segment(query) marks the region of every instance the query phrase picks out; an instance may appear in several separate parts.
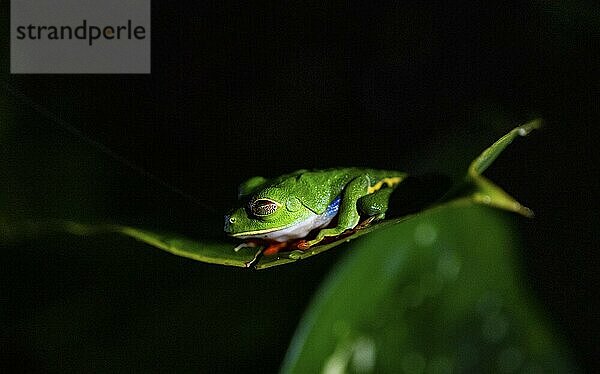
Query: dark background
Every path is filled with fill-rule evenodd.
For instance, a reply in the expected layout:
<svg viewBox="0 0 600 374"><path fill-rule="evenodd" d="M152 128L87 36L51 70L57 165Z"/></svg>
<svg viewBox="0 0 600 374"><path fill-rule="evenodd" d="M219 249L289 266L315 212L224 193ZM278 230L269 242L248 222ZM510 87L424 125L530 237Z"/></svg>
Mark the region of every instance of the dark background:
<svg viewBox="0 0 600 374"><path fill-rule="evenodd" d="M419 174L434 171L459 172L479 151L514 126L539 116L545 119L545 128L511 147L486 174L537 213L533 220L512 216L522 236L524 277L538 304L584 369L593 367L598 331L591 304L596 297L597 203L598 166L596 162L600 7L586 1L458 2L451 4L412 2L353 5L287 3L269 7L217 2L152 2L152 75L8 75L8 19L2 18L4 44L0 176L3 209L18 218L71 218L88 222L111 221L175 231L196 238L220 235L223 212L235 204L236 184L253 175L273 176L299 168L354 166L397 169ZM72 370L161 369L234 371L238 368L276 371L300 317L316 288L344 251L335 250L297 264L260 272L201 264L161 252L130 240L111 237L77 238L58 235L0 247L0 368L15 366L30 370ZM203 206L195 205L88 144L91 138L154 175L194 196ZM61 120L83 133L77 137L60 124Z"/></svg>

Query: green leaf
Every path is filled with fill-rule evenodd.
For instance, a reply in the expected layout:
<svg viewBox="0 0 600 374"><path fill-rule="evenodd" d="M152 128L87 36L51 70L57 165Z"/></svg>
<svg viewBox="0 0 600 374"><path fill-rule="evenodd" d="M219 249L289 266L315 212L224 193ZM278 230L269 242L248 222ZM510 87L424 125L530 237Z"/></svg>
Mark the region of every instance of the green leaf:
<svg viewBox="0 0 600 374"><path fill-rule="evenodd" d="M45 232L55 230L81 235L87 235L107 233L116 233L128 236L158 248L177 255L208 263L264 269L293 262L313 256L374 231L410 220L430 210L436 210L451 206L481 204L522 214L531 217L532 212L490 181L480 175L516 137L528 134L532 130L539 127L540 121L536 120L514 129L483 152L471 165L464 180L448 191L442 199L437 201L437 196L432 197L423 207L421 213L399 216L388 215L389 218L346 233L334 241L312 247L305 251L281 252L274 256L261 256L261 248L245 248L234 250L235 246L228 242L197 240L190 239L174 234L161 233L127 226L113 225L88 225L70 222L6 223L2 226L0 239L18 235L23 236L27 233L30 237Z"/></svg>
<svg viewBox="0 0 600 374"><path fill-rule="evenodd" d="M368 373L535 372L572 372L566 353L556 341L521 288L523 281L514 270L514 253L519 247L505 218L492 210L476 206L466 207L453 206L426 212L404 222L378 231L349 246L347 256L334 270L322 285L301 322L284 361L282 373Z"/></svg>
<svg viewBox="0 0 600 374"><path fill-rule="evenodd" d="M466 183L471 185L470 197L473 202L484 205L487 205L501 209L515 212L523 215L527 217L532 217L533 213L530 209L522 205L503 190L481 175L513 140L519 136L526 136L532 131L541 127L542 122L539 118L514 129L485 150L473 161L469 167L466 179Z"/></svg>
<svg viewBox="0 0 600 374"><path fill-rule="evenodd" d="M525 136L535 129L539 129L541 127L542 123L541 119L536 119L518 127L517 127L501 138L484 151L473 161L469 167L468 174L471 176L476 176L481 175L513 140L519 136Z"/></svg>
<svg viewBox="0 0 600 374"><path fill-rule="evenodd" d="M37 237L50 232L65 232L75 235L85 236L107 234L119 234L127 236L165 251L184 257L199 261L208 263L242 267L249 267L261 252L261 248L243 248L238 251L233 251L231 243L223 241L199 241L188 239L179 235L150 231L122 225L89 225L65 221L39 222L23 222L19 224L4 222L0 218L0 237L7 241L21 240L28 237Z"/></svg>

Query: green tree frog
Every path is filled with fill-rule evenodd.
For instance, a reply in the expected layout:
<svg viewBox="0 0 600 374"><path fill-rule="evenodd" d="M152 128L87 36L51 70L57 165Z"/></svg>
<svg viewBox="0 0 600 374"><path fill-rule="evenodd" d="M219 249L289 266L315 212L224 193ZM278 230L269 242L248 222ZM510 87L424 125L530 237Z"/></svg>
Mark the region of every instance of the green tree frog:
<svg viewBox="0 0 600 374"><path fill-rule="evenodd" d="M251 178L240 185L238 197L244 204L225 216L224 232L233 237L246 240L241 246L266 245L263 255L273 255L285 248L305 250L325 240L338 237L350 230L354 230L375 220L384 218L391 192L406 178L407 174L399 171L381 170L362 168L334 168L322 170L300 170L272 179L257 177Z"/></svg>

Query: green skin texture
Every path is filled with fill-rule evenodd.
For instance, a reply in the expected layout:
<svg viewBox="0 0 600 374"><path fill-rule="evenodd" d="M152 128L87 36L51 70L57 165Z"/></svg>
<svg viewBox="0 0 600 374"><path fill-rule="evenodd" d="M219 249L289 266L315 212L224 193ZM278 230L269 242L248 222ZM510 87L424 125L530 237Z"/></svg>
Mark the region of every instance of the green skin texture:
<svg viewBox="0 0 600 374"><path fill-rule="evenodd" d="M320 229L314 239L305 243L305 247L313 246L327 237L335 237L357 226L362 216L383 218L387 209L390 194L407 175L403 172L362 168L334 168L322 170L300 170L272 179L266 179L262 177L254 177L239 185L239 199L243 201L244 205L234 210L225 217L225 232L231 236L244 239L264 238L264 234L284 229L304 221L315 214L320 215L324 213L329 205L337 196L341 196L336 227ZM253 204L256 200L274 203L266 214L254 215Z"/></svg>

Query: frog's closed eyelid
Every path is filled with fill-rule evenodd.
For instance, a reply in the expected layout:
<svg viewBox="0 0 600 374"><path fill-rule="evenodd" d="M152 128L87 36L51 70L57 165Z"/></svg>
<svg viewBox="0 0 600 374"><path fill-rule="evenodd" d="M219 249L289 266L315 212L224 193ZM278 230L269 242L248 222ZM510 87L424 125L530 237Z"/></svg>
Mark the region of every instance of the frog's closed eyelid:
<svg viewBox="0 0 600 374"><path fill-rule="evenodd" d="M269 215L273 213L277 210L279 206L276 202L269 199L260 199L253 201L250 205L250 209L253 214L257 216L265 216Z"/></svg>

